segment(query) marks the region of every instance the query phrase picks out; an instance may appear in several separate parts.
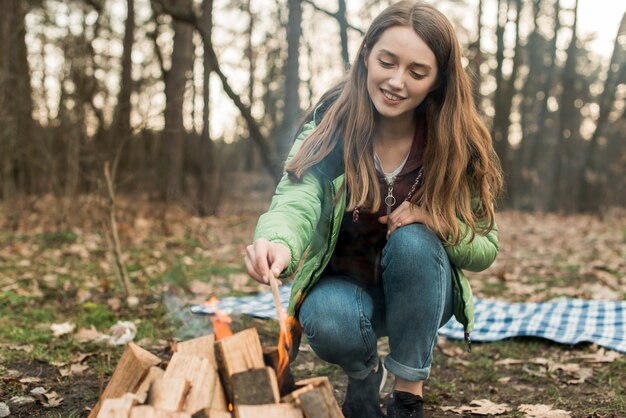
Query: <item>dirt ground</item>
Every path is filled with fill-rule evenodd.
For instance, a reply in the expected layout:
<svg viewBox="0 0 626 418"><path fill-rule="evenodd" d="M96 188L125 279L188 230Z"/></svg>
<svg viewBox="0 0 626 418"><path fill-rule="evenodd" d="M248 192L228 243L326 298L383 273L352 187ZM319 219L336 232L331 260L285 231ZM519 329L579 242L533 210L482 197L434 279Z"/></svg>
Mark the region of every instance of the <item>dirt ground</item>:
<svg viewBox="0 0 626 418"><path fill-rule="evenodd" d="M9 405L12 417L86 417L113 370L123 350L87 339L86 329L105 336L120 321L132 322L136 328L135 342L168 361L171 341L191 338L213 331L208 317L190 315L187 306L215 296L249 295L263 289L244 274L241 262L242 250L251 238L256 218L268 206L270 194L262 180L243 178L250 189L232 203L225 202L219 217L196 218L184 207L163 207L148 201L122 197L117 208L124 259L135 297L129 305L122 294L104 227L107 219L106 206L102 198L88 196L73 206L47 196L25 203L17 219L14 208L0 207L0 295L0 402ZM626 367L624 356L589 343L567 346L536 338L520 338L475 345L469 354L463 342L440 338L435 354L431 375L425 386L427 417L489 416L508 417L626 417L624 386ZM498 217L501 247L497 262L487 271L469 276L477 296L512 301L545 301L560 297L623 300L626 296L626 211L610 210L600 216L539 214L501 212ZM340 402L344 397L347 380L339 368L320 361L305 343L291 370L297 378L328 375ZM278 338L276 322L235 315L231 326L235 331L256 326L264 343L274 346ZM478 414L479 408L473 401L507 404L503 414ZM522 412L524 405L549 405L551 412L538 415ZM50 208L62 208L74 211L74 225ZM382 393L383 405L392 389L393 380L390 376ZM384 357L389 350L381 339L378 352ZM73 328L55 327L64 323ZM559 415L556 410L569 412Z"/></svg>

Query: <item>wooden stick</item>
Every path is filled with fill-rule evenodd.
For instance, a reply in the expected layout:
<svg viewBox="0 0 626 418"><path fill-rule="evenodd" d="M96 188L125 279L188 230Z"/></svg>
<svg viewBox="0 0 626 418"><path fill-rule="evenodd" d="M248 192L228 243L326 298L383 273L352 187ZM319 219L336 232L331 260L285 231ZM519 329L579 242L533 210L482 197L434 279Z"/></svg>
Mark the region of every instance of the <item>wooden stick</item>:
<svg viewBox="0 0 626 418"><path fill-rule="evenodd" d="M117 223L115 213L115 192L109 169L109 162L105 160L104 167L104 175L109 198L109 209L111 234L113 241L113 253L116 263L116 267L125 297L130 296L130 283L125 265L124 264L119 240Z"/></svg>
<svg viewBox="0 0 626 418"><path fill-rule="evenodd" d="M279 322L280 332L284 334L285 338L287 337L287 330L284 317L279 295L278 286L278 282L270 270L268 273L268 277L271 289L276 310ZM284 340L287 341L287 339Z"/></svg>

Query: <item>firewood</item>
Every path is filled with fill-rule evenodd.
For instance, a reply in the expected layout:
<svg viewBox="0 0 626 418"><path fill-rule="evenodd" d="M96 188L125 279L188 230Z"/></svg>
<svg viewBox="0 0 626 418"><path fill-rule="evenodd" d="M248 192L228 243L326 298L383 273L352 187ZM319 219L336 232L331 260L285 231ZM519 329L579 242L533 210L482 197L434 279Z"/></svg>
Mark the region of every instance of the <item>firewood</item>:
<svg viewBox="0 0 626 418"><path fill-rule="evenodd" d="M219 367L220 374L226 390L227 399L232 402L233 398L232 385L231 379L233 374L255 368L261 368L265 366L263 358L263 352L257 330L254 328L250 328L233 335L216 341L215 346L216 359Z"/></svg>
<svg viewBox="0 0 626 418"><path fill-rule="evenodd" d="M268 405L243 405L235 406L235 418L304 418L302 411L290 404L280 403L282 404Z"/></svg>
<svg viewBox="0 0 626 418"><path fill-rule="evenodd" d="M155 366L150 368L146 376L142 381L137 390L135 394L137 398L139 403L143 403L146 401L150 387L153 381L157 380L163 377L165 371L159 367Z"/></svg>
<svg viewBox="0 0 626 418"><path fill-rule="evenodd" d="M125 415L124 418L187 418L191 418L191 414L184 412L167 411L158 409L152 406L148 405L140 405L132 408L129 415Z"/></svg>
<svg viewBox="0 0 626 418"><path fill-rule="evenodd" d="M127 418L131 408L138 402L134 395L135 394L127 393L119 398L110 398L106 399L102 402L102 406L97 416L99 418Z"/></svg>
<svg viewBox="0 0 626 418"><path fill-rule="evenodd" d="M296 382L297 389L290 394L282 398L282 402L292 403L302 409L307 418L332 418L343 417L341 410L334 397L330 383L327 377L315 377Z"/></svg>
<svg viewBox="0 0 626 418"><path fill-rule="evenodd" d="M134 393L137 389L141 381L146 375L150 368L159 364L161 360L155 355L133 343L129 343L126 348L113 374L109 383L91 412L88 418L93 418L97 417L103 401L107 399L120 397L126 393Z"/></svg>
<svg viewBox="0 0 626 418"><path fill-rule="evenodd" d="M233 392L233 403L237 405L255 405L279 403L280 397L278 385L275 371L270 367L263 367L265 368L253 369L242 372L236 373L232 375Z"/></svg>
<svg viewBox="0 0 626 418"><path fill-rule="evenodd" d="M281 374L277 376L280 395L284 396L290 393L296 389L295 382L289 366L287 366ZM274 346L269 347L263 347L263 354L265 365L271 367L275 370L278 371L279 358L278 347Z"/></svg>
<svg viewBox="0 0 626 418"><path fill-rule="evenodd" d="M214 349L215 338L215 334L211 334L181 342L176 343L176 352L183 354L192 355L209 359L212 365L217 369L217 366Z"/></svg>
<svg viewBox="0 0 626 418"><path fill-rule="evenodd" d="M201 409L206 408L210 408L223 411L227 411L227 404L219 377L217 372L208 359L178 353L174 353L164 374L164 378L184 378L188 380L192 386L184 406L184 410L192 414Z"/></svg>
<svg viewBox="0 0 626 418"><path fill-rule="evenodd" d="M186 396L189 391L190 387L189 381L184 378L161 378L153 382L150 387L148 399L148 404L158 409L169 411L182 411Z"/></svg>
<svg viewBox="0 0 626 418"><path fill-rule="evenodd" d="M217 411L209 408L205 408L193 414L192 418L232 418L232 416L230 412L221 411Z"/></svg>

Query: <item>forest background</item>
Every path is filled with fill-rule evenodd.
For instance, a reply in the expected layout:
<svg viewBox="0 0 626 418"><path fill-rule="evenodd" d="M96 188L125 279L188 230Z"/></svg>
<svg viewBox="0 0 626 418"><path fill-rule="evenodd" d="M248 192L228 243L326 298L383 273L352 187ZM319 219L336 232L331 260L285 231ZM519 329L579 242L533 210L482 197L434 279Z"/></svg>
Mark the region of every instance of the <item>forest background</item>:
<svg viewBox="0 0 626 418"><path fill-rule="evenodd" d="M277 180L295 130L304 114L325 90L344 75L370 19L390 2L377 0L299 1L240 0L193 1L143 0L32 1L4 0L0 6L0 161L0 198L14 207L7 213L14 228L25 197L51 195L68 199L59 223L71 223L78 196L103 191L103 163L109 160L118 192L179 204L202 216L218 213L224 191L230 188L229 173L245 170ZM626 204L626 113L626 22L620 2L600 1L593 23L599 29L580 31L579 3L587 0L482 0L435 2L454 21L465 53L464 63L473 80L477 105L488 123L506 175L507 188L501 208L566 212L593 211ZM596 51L598 34L605 36L602 52ZM607 33L613 33L613 46L606 42ZM605 20L615 21L615 27L606 28Z"/></svg>

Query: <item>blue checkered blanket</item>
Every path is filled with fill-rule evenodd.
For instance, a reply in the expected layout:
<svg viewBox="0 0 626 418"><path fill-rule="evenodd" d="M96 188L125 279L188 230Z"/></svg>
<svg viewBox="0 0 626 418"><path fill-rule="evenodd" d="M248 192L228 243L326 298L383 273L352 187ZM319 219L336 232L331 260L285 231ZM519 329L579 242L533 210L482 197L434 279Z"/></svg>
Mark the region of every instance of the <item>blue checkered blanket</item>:
<svg viewBox="0 0 626 418"><path fill-rule="evenodd" d="M582 342L594 342L601 346L621 352L626 352L626 301L604 301L569 299L564 299L540 303L513 303L475 298L475 326L471 336L473 341L495 341L510 337L525 336L542 337L562 344L574 344ZM220 301L216 308L227 313L248 314L256 317L277 319L271 291L254 296L242 297L227 297ZM440 329L439 334L454 339L463 339L464 334L462 325L453 319ZM204 314L211 314L215 312L215 307L207 305L195 305L190 308L193 313ZM279 288L282 307L286 310L290 292L290 285L284 285Z"/></svg>

